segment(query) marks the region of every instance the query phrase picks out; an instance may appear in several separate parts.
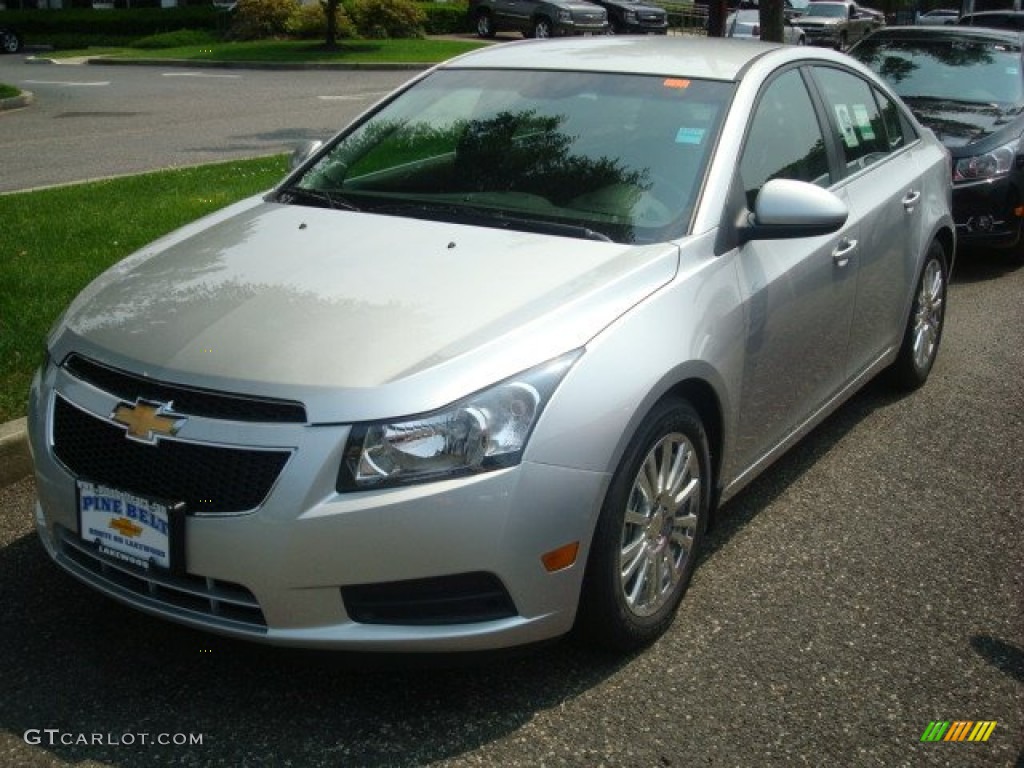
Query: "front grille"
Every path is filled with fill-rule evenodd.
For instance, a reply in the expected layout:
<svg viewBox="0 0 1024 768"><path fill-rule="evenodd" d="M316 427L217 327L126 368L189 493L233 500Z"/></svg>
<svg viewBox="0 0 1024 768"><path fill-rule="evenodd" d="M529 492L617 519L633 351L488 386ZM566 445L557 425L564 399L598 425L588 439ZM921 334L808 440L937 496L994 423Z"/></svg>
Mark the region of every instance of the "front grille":
<svg viewBox="0 0 1024 768"><path fill-rule="evenodd" d="M475 572L422 579L342 587L341 591L346 610L353 621L366 624L417 625L439 625L462 624L496 620L517 615L515 605L501 581L493 573Z"/></svg>
<svg viewBox="0 0 1024 768"><path fill-rule="evenodd" d="M229 627L264 631L266 622L259 604L249 590L237 584L190 575L178 576L162 572L149 571L101 555L91 543L83 541L62 527L56 526L60 561L69 570L83 579L104 588L133 602L146 604L202 619L204 623L216 623Z"/></svg>
<svg viewBox="0 0 1024 768"><path fill-rule="evenodd" d="M70 355L62 366L73 376L118 397L131 402L141 399L173 404L173 412L217 419L251 422L292 423L306 423L305 407L297 402L232 394L160 382L93 362L79 355Z"/></svg>
<svg viewBox="0 0 1024 768"><path fill-rule="evenodd" d="M76 476L139 495L164 500L172 503L185 502L187 512L241 512L257 508L268 494L290 456L289 451L240 449L202 445L164 439L153 445L127 439L123 428L84 412L57 395L54 406L53 431L54 453L69 471Z"/></svg>

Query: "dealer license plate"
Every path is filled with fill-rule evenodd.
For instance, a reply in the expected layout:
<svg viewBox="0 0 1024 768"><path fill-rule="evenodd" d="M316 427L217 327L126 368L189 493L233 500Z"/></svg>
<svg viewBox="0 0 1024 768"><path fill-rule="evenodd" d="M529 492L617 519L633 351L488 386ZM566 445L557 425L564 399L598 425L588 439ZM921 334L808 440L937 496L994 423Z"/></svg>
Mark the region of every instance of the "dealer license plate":
<svg viewBox="0 0 1024 768"><path fill-rule="evenodd" d="M170 507L164 503L140 497L99 484L78 480L78 504L80 537L95 544L101 554L147 569L155 565L165 568L171 568L171 524Z"/></svg>

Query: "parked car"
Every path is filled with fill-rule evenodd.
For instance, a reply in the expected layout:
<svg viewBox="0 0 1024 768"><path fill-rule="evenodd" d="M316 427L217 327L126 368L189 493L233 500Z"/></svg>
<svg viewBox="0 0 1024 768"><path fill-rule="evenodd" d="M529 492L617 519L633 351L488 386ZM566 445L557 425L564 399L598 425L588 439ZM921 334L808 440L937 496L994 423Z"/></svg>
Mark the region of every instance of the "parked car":
<svg viewBox="0 0 1024 768"><path fill-rule="evenodd" d="M951 152L953 160L953 210L961 243L968 246L1001 247L1024 251L1024 76L1020 33L1003 30L960 26L936 28L890 28L876 32L849 53L885 77L922 123L930 127Z"/></svg>
<svg viewBox="0 0 1024 768"><path fill-rule="evenodd" d="M932 26L951 25L956 24L960 14L958 10L954 9L933 9L919 15L916 23L920 25Z"/></svg>
<svg viewBox="0 0 1024 768"><path fill-rule="evenodd" d="M469 13L478 35L483 38L492 38L500 31L519 31L524 37L543 38L570 35L603 34L609 29L607 12L601 7L585 0L470 0Z"/></svg>
<svg viewBox="0 0 1024 768"><path fill-rule="evenodd" d="M885 24L884 15L877 11L860 6L849 0L826 1L814 0L808 4L807 9L799 18L799 25L804 30L808 44L827 46L841 51Z"/></svg>
<svg viewBox="0 0 1024 768"><path fill-rule="evenodd" d="M599 37L495 45L454 59L402 87L303 161L274 190L231 206L154 242L100 276L75 299L48 336L45 361L32 384L28 421L38 489L37 530L57 565L100 592L154 615L226 635L278 644L385 651L461 651L523 644L569 633L617 650L641 647L667 630L690 579L710 515L877 373L908 389L923 385L937 356L954 247L948 153L871 71L833 50L703 38Z"/></svg>
<svg viewBox="0 0 1024 768"><path fill-rule="evenodd" d="M1017 11L1008 10L1004 11L989 11L966 14L958 20L958 24L966 26L975 26L1015 30L1020 31L1024 30L1024 11Z"/></svg>
<svg viewBox="0 0 1024 768"><path fill-rule="evenodd" d="M668 28L668 14L663 8L636 0L590 0L606 9L608 16L609 32L613 34L667 34Z"/></svg>
<svg viewBox="0 0 1024 768"><path fill-rule="evenodd" d="M758 10L738 10L727 17L725 28L727 37L751 40L760 40L760 19ZM784 42L788 44L801 45L806 44L806 36L803 30L799 27L788 17L784 17Z"/></svg>
<svg viewBox="0 0 1024 768"><path fill-rule="evenodd" d="M22 50L23 44L23 39L20 33L12 27L0 25L0 52L5 53L16 53Z"/></svg>

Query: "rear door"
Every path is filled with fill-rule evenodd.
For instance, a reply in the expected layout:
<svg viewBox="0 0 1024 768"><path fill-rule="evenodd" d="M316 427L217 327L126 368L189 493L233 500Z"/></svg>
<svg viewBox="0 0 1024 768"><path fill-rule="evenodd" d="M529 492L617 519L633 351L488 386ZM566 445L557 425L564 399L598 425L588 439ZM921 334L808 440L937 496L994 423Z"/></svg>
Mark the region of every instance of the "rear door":
<svg viewBox="0 0 1024 768"><path fill-rule="evenodd" d="M922 165L914 155L922 149L910 124L900 119L900 110L892 100L856 73L835 66L819 65L811 69L825 108L833 141L840 150L842 180L839 185L845 194L853 218L863 222L852 258L856 258L857 286L848 353L848 374L851 378L866 369L895 344L900 343L904 327L907 297L916 278L917 258L922 251L923 187Z"/></svg>

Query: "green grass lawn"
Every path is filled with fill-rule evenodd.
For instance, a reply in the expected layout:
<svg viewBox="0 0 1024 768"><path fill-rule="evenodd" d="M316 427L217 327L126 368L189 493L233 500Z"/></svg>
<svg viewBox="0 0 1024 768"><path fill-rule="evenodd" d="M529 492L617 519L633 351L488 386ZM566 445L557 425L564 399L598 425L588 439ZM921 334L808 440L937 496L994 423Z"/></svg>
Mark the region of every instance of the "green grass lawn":
<svg viewBox="0 0 1024 768"><path fill-rule="evenodd" d="M47 56L58 58L89 56L106 56L131 59L178 59L206 61L290 63L319 62L354 63L436 63L480 47L485 44L472 41L437 39L389 39L385 40L342 40L338 50L324 50L321 41L278 41L218 42L201 45L154 49L126 48L94 48L58 51Z"/></svg>
<svg viewBox="0 0 1024 768"><path fill-rule="evenodd" d="M45 337L51 325L76 294L101 271L148 242L188 222L245 197L272 187L287 171L287 156L239 161L0 196L0 344L0 422L23 416L32 373L42 359Z"/></svg>
<svg viewBox="0 0 1024 768"><path fill-rule="evenodd" d="M20 91L18 88L2 83L0 83L0 98L10 98L19 95Z"/></svg>

